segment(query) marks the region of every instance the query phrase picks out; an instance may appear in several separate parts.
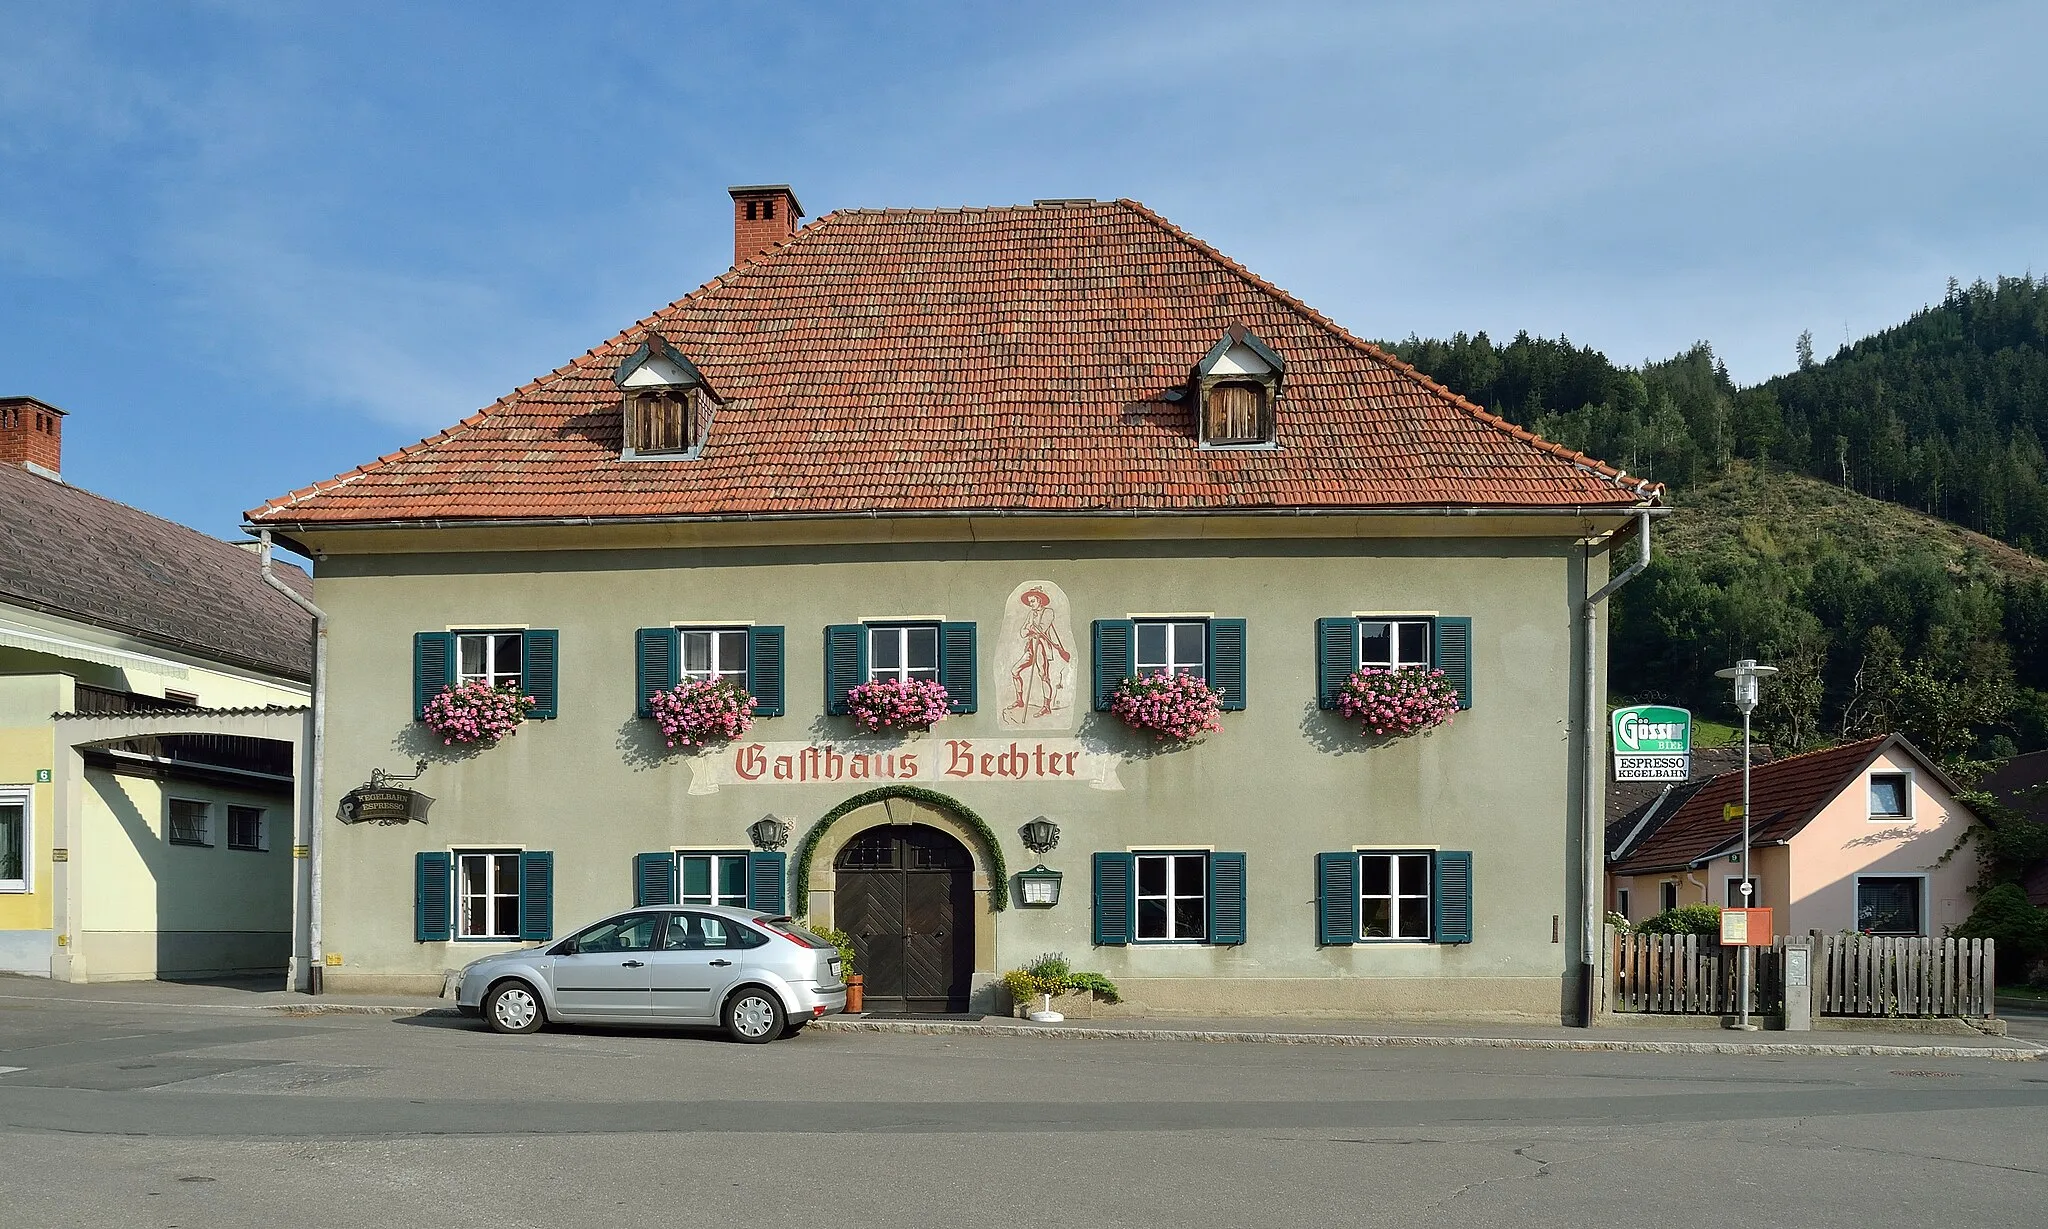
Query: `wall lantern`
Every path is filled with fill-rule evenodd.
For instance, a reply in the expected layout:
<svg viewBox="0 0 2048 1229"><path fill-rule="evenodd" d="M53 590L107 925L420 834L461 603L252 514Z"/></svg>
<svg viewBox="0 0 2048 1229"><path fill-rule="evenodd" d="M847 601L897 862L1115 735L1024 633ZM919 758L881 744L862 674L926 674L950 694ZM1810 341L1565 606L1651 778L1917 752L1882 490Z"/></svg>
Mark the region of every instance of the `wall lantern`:
<svg viewBox="0 0 2048 1229"><path fill-rule="evenodd" d="M791 830L789 824L770 813L750 826L745 831L755 847L762 850L778 850L788 842Z"/></svg>
<svg viewBox="0 0 2048 1229"><path fill-rule="evenodd" d="M1021 827L1019 831L1024 845L1034 854L1042 856L1057 846L1060 833L1058 826L1042 814Z"/></svg>
<svg viewBox="0 0 2048 1229"><path fill-rule="evenodd" d="M1040 864L1017 875L1020 903L1028 907L1051 907L1057 905L1059 900L1063 875Z"/></svg>

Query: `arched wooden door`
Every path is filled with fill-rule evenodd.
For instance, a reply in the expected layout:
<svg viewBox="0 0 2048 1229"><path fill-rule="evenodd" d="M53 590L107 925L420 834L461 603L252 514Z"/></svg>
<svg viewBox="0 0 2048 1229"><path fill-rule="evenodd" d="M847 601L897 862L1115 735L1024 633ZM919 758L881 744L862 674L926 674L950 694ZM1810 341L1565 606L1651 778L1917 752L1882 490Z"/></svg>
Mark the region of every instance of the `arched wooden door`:
<svg viewBox="0 0 2048 1229"><path fill-rule="evenodd" d="M835 923L852 937L858 971L864 975L866 1010L886 1013L957 1012L966 1010L972 974L972 859L965 847L950 835L926 825L886 825L861 832L845 845L835 861Z"/></svg>

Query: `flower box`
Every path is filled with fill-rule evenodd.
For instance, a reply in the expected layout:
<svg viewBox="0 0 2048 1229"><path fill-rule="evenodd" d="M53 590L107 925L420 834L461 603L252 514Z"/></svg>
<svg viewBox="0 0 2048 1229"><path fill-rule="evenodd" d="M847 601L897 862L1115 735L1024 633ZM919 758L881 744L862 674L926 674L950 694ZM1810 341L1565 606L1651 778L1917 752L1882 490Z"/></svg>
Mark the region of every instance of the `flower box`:
<svg viewBox="0 0 2048 1229"><path fill-rule="evenodd" d="M448 745L490 744L512 735L536 705L536 699L509 685L494 687L481 680L447 688L429 699L422 711L421 721Z"/></svg>
<svg viewBox="0 0 2048 1229"><path fill-rule="evenodd" d="M1133 729L1153 734L1159 740L1190 742L1204 733L1220 730L1220 698L1205 680L1191 673L1126 678L1111 696L1109 711Z"/></svg>
<svg viewBox="0 0 2048 1229"><path fill-rule="evenodd" d="M908 679L862 683L849 690L847 698L848 712L863 732L874 732L928 729L946 717L950 710L950 697L945 687L935 680Z"/></svg>
<svg viewBox="0 0 2048 1229"><path fill-rule="evenodd" d="M732 679L687 680L672 688L653 692L648 697L648 711L670 747L701 746L742 736L750 730L758 700Z"/></svg>
<svg viewBox="0 0 2048 1229"><path fill-rule="evenodd" d="M1365 733L1376 736L1401 737L1450 723L1459 710L1460 694L1440 669L1386 670L1366 667L1352 674L1341 686L1335 698L1335 710L1346 718L1359 721Z"/></svg>

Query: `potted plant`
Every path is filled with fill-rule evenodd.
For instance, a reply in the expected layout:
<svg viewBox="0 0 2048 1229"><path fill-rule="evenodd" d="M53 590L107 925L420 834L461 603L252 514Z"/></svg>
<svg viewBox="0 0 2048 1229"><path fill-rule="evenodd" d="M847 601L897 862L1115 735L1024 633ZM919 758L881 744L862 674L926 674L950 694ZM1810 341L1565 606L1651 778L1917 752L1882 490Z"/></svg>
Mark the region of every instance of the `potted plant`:
<svg viewBox="0 0 2048 1229"><path fill-rule="evenodd" d="M1204 733L1220 730L1221 699L1203 678L1190 673L1126 677L1111 696L1109 710L1131 728L1153 734L1158 740L1182 743L1193 741Z"/></svg>
<svg viewBox="0 0 2048 1229"><path fill-rule="evenodd" d="M862 683L849 690L847 697L848 712L863 732L922 730L930 728L949 714L950 697L946 688L936 680L899 679Z"/></svg>
<svg viewBox="0 0 2048 1229"><path fill-rule="evenodd" d="M841 978L847 989L846 1014L857 1014L863 1011L864 977L856 971L856 958L851 936L845 932L829 926L820 925L805 919L799 921L798 926L834 945L841 959Z"/></svg>
<svg viewBox="0 0 2048 1229"><path fill-rule="evenodd" d="M1058 1022L1070 1016L1085 1018L1091 1016L1094 1001L1115 1004L1122 1001L1114 983L1100 973L1074 970L1062 953L1046 953L1031 964L1004 974L1002 981L1012 1000L1014 1014L1042 1022Z"/></svg>
<svg viewBox="0 0 2048 1229"><path fill-rule="evenodd" d="M648 698L648 711L670 747L705 745L742 736L751 728L757 700L734 679L687 680L672 688L653 692Z"/></svg>
<svg viewBox="0 0 2048 1229"><path fill-rule="evenodd" d="M509 684L495 687L481 679L465 684L447 687L429 699L422 712L421 721L448 745L489 744L512 735L536 705L536 698L521 694L518 688Z"/></svg>
<svg viewBox="0 0 2048 1229"><path fill-rule="evenodd" d="M1335 709L1343 716L1360 722L1364 732L1375 736L1398 737L1414 734L1450 722L1459 710L1459 694L1440 669L1387 670L1367 667L1356 672L1344 681L1335 698Z"/></svg>

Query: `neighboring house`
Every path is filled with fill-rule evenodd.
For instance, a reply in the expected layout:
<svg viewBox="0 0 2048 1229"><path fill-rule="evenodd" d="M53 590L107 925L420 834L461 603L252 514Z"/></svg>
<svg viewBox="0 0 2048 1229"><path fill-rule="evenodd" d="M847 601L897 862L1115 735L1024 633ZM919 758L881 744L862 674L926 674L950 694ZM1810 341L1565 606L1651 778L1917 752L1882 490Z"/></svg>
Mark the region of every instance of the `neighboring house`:
<svg viewBox="0 0 2048 1229"><path fill-rule="evenodd" d="M1690 777L1684 782L1607 781L1606 855L1610 861L1618 849L1633 837L1639 842L1651 823L1662 817L1667 818L1694 790L1715 776L1742 767L1742 748L1739 742L1731 745L1694 749L1689 756ZM1617 890L1610 887L1607 893L1607 910L1628 915L1642 905L1627 888ZM1767 744L1751 743L1751 764L1768 763L1774 756ZM1653 906L1645 916L1653 915L1657 911Z"/></svg>
<svg viewBox="0 0 2048 1229"><path fill-rule="evenodd" d="M839 211L799 229L792 192L734 188L735 268L436 437L250 512L249 524L311 553L332 632L325 800L424 755L432 823L330 825L323 830L327 983L332 989L440 989L445 971L507 944L543 941L640 902L739 903L804 913L852 932L878 1010L987 1010L998 974L1052 950L1113 977L1133 1004L1166 1012L1526 1013L1556 1018L1579 966L1576 877L1586 758L1584 597L1608 578L1608 551L1656 505L1659 488L1535 437L1459 399L1135 203L1086 201L984 209ZM1451 726L1375 746L1327 706L1360 664L1446 671L1467 704ZM741 678L761 703L750 734L704 751L670 750L645 715L650 692L712 676ZM1182 749L1128 729L1105 709L1127 675L1192 673L1222 694L1221 729ZM481 679L515 684L537 699L536 719L495 747L446 747L414 722L445 685ZM943 681L953 712L927 734L863 737L846 714L849 688L880 678ZM1011 876L1041 861L1065 878L1057 906L1032 907ZM1019 829L1042 818L1060 830L1056 850L1029 853Z"/></svg>
<svg viewBox="0 0 2048 1229"><path fill-rule="evenodd" d="M308 693L311 621L281 594L263 584L252 552L65 484L60 477L62 412L31 398L0 401L0 643L0 969L81 980L285 969L292 925L293 751ZM277 573L304 593L311 589L305 572L284 566Z"/></svg>
<svg viewBox="0 0 2048 1229"><path fill-rule="evenodd" d="M1984 775L1979 787L2035 824L2048 824L2048 750L2015 755ZM2027 869L2020 881L2031 902L2038 906L2048 907L2048 858Z"/></svg>
<svg viewBox="0 0 2048 1229"><path fill-rule="evenodd" d="M1751 837L1756 907L1771 907L1777 934L1862 930L1880 934L1937 936L1968 917L1976 858L1950 855L1977 817L1957 799L1956 785L1903 737L1892 734L1751 767ZM1676 788L1656 807L1644 808L1610 849L1609 905L1637 923L1675 906L1705 903L1723 907L1740 904L1742 823L1724 817L1724 807L1742 802L1743 773L1738 769Z"/></svg>

